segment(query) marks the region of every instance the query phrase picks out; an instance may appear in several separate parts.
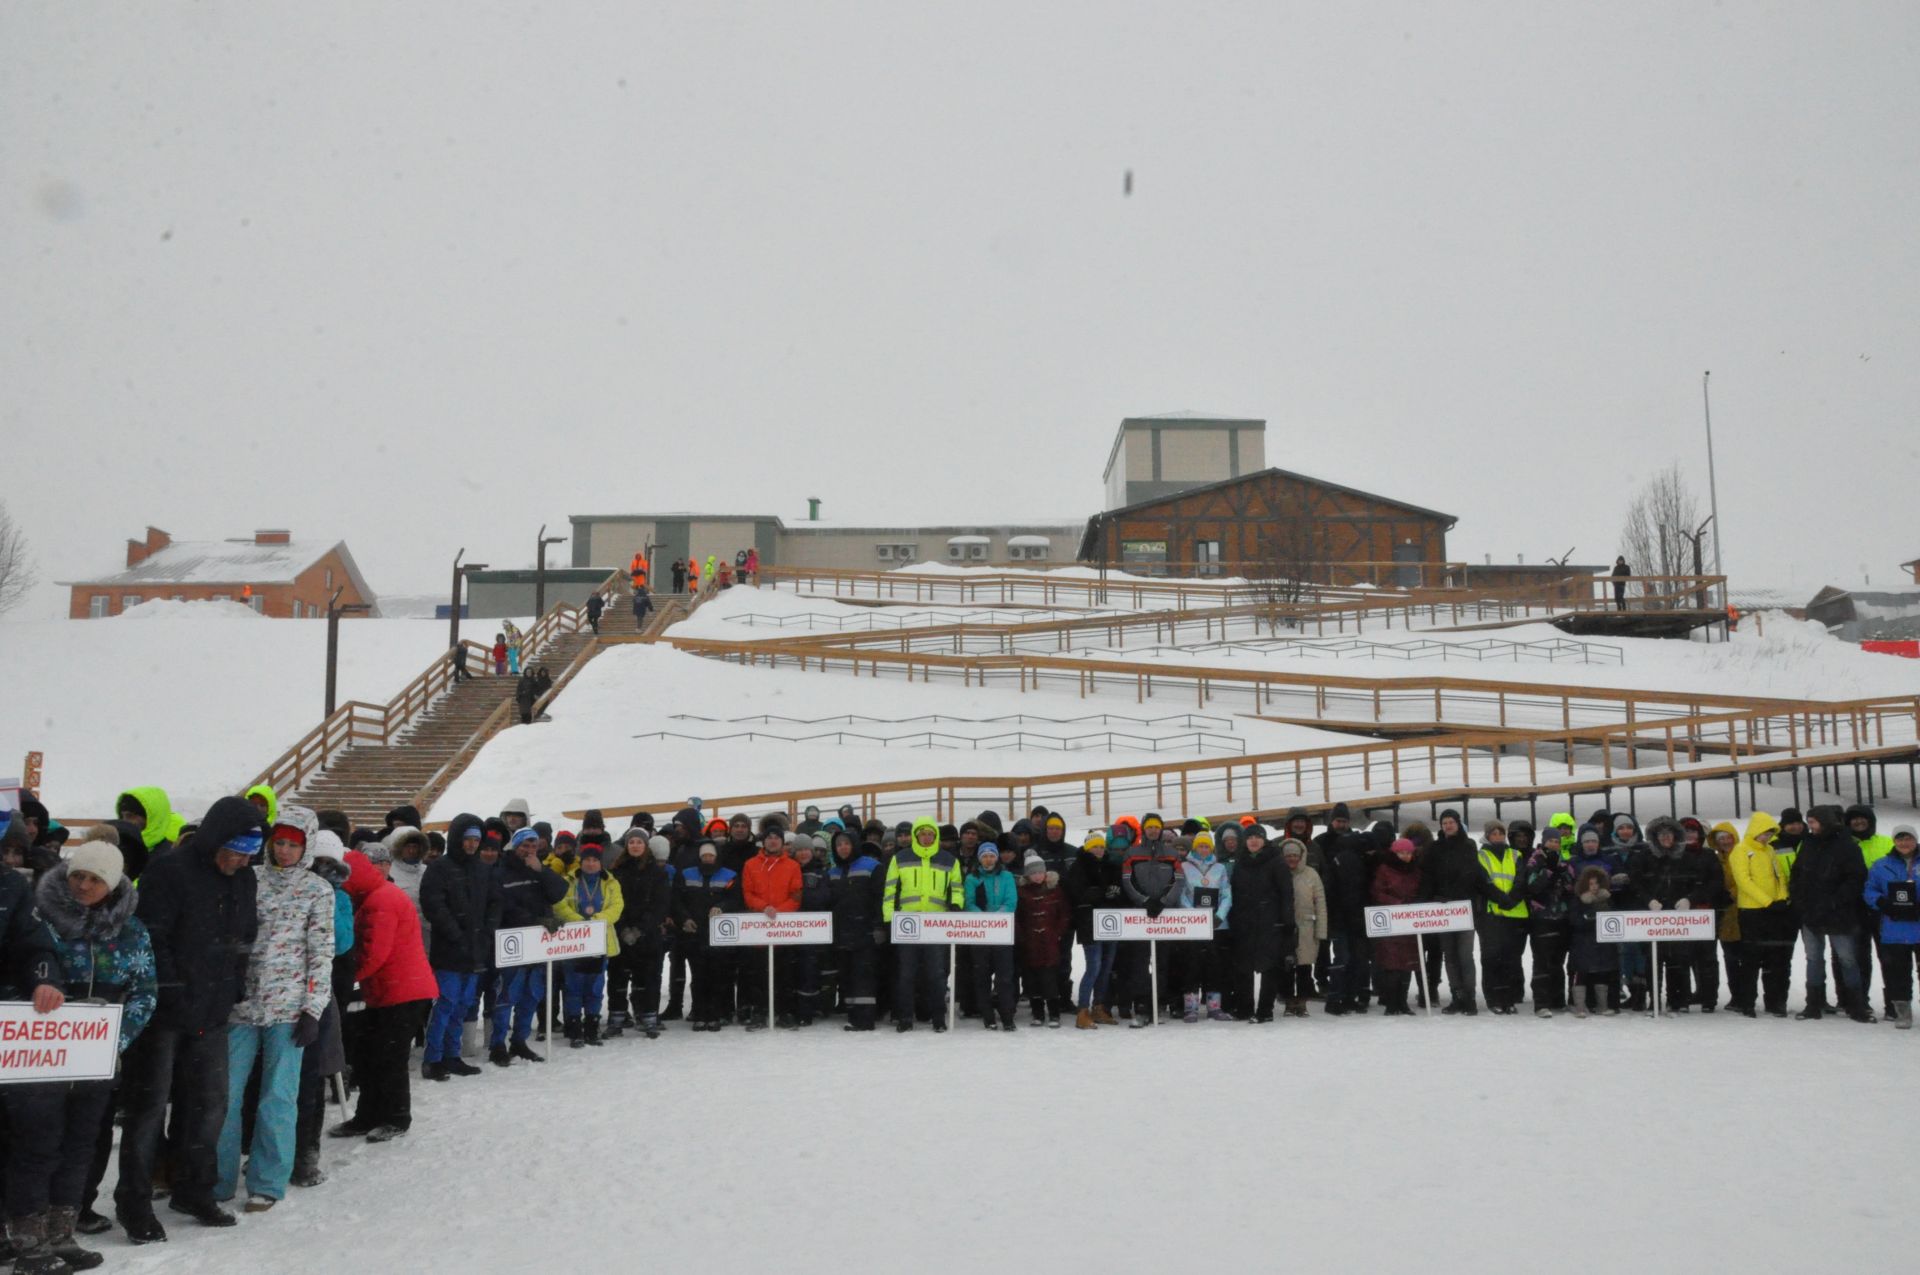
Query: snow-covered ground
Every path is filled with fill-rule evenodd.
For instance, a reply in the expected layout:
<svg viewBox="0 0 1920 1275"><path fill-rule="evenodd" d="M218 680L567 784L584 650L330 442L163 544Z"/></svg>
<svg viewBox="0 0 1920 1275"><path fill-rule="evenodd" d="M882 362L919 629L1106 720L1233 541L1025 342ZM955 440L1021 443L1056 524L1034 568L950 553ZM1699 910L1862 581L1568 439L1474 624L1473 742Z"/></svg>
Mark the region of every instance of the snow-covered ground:
<svg viewBox="0 0 1920 1275"><path fill-rule="evenodd" d="M669 637L745 642L845 633L886 633L902 629L959 624L1012 624L1083 618L1096 612L1028 607L1019 608L949 605L859 605L767 587L739 586L713 594L689 617L668 628Z"/></svg>
<svg viewBox="0 0 1920 1275"><path fill-rule="evenodd" d="M1218 667L1387 679L1442 676L1488 680L1796 699L1839 700L1920 694L1920 662L1863 650L1831 636L1817 623L1777 617L1763 635L1747 624L1726 643L1642 638L1594 638L1595 643L1621 650L1621 662L1567 662L1411 660L1352 656L1322 661L1289 649L1265 654L1241 645L1231 650L1107 649L1087 652L1090 657L1129 661L1148 659L1173 665ZM1536 623L1486 633L1456 634L1452 640L1465 643L1489 636L1517 642L1548 642L1568 636L1548 625ZM1447 635L1429 632L1408 641L1447 642ZM1372 632L1369 640L1388 643L1396 639Z"/></svg>
<svg viewBox="0 0 1920 1275"><path fill-rule="evenodd" d="M1183 717L1189 707L1167 703L1139 707L1115 697L1084 700L1071 693L937 685L908 687L899 681L748 667L697 657L656 644L613 647L589 663L551 708L551 722L507 730L490 742L435 805L431 818L441 820L512 791L543 811L679 801L689 795L746 794L950 775L1025 776L1202 755L1172 748L1148 756L1133 748L1053 748L1040 741L1047 736L1074 738L1098 732L1141 733L1132 719ZM868 735L925 731L963 733L968 723L932 723L928 715L978 720L1019 714L1026 720L993 724L988 734L1019 730L1036 737L1028 748L938 749L710 738L749 731L793 735L843 729ZM1208 712L1254 753L1355 743L1355 736ZM919 719L891 728L874 722L828 722L849 716L872 719ZM1166 731L1219 733L1218 724L1198 723ZM769 716L795 720L784 723L731 721ZM705 739L658 738L661 731ZM674 720L691 715L712 721Z"/></svg>
<svg viewBox="0 0 1920 1275"><path fill-rule="evenodd" d="M0 721L0 772L14 776L26 751L44 752L43 799L58 819L110 816L116 794L131 786L156 785L168 790L177 811L194 818L219 795L232 793L321 720L324 708L326 623L263 618L239 604L154 600L112 619L0 622L0 650L12 671ZM384 704L447 647L443 620L355 619L341 623L337 697ZM465 637L490 637L478 621L462 627Z"/></svg>
<svg viewBox="0 0 1920 1275"><path fill-rule="evenodd" d="M1896 1115L1908 1105L1920 1034L1846 1023L1704 1018L1325 1019L1317 1006L1307 1022L1041 1031L990 1034L969 1021L951 1033L845 1035L833 1019L798 1033L689 1035L680 1023L654 1043L635 1037L448 1084L414 1084L414 1132L390 1145L325 1143L327 1181L228 1231L207 1231L162 1208L171 1243L131 1250L117 1231L89 1242L129 1275L232 1270L297 1275L352 1271L880 1271L1428 1271L1490 1274L1901 1271L1913 1258L1902 1179L1912 1156Z"/></svg>

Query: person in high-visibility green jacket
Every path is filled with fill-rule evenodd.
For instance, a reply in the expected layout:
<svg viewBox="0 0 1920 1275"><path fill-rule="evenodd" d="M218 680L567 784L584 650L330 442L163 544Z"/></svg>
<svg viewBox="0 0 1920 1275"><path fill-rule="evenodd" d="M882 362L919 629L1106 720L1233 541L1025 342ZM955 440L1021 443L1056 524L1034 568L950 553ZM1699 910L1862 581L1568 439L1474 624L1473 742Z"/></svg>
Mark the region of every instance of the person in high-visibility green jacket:
<svg viewBox="0 0 1920 1275"><path fill-rule="evenodd" d="M961 865L956 855L940 847L939 826L932 818L915 819L906 845L898 849L887 867L882 900L882 921L891 927L896 914L935 913L964 910L964 896ZM914 1025L916 987L922 996L922 1003L931 1012L935 1032L946 1031L947 967L947 944L895 942L894 1017L897 1031L910 1031Z"/></svg>

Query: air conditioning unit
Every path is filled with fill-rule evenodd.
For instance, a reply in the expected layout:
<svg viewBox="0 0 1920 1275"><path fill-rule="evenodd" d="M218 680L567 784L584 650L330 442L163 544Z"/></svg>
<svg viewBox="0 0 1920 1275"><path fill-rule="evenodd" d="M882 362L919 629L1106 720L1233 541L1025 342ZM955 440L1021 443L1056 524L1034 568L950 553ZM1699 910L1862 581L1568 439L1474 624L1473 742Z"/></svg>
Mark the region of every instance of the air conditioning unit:
<svg viewBox="0 0 1920 1275"><path fill-rule="evenodd" d="M910 544L896 546L896 556L901 561L913 561L917 555L917 547Z"/></svg>
<svg viewBox="0 0 1920 1275"><path fill-rule="evenodd" d="M955 544L949 544L948 549L948 555L951 560L959 561L964 559L966 546Z"/></svg>
<svg viewBox="0 0 1920 1275"><path fill-rule="evenodd" d="M1025 559L1026 552L1023 547L1015 546L1011 546L1008 551L1008 556L1010 560L1017 561Z"/></svg>
<svg viewBox="0 0 1920 1275"><path fill-rule="evenodd" d="M885 544L876 546L877 559L889 561L893 560L894 556L894 546Z"/></svg>
<svg viewBox="0 0 1920 1275"><path fill-rule="evenodd" d="M968 557L972 560L984 560L988 557L987 550L988 546L982 545L970 545L968 548Z"/></svg>

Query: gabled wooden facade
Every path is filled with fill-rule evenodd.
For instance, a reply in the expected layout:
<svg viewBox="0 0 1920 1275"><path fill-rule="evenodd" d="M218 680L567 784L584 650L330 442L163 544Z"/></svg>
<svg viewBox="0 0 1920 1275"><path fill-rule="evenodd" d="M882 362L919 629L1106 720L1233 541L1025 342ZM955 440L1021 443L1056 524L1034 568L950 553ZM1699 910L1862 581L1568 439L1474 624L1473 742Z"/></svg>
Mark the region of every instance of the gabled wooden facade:
<svg viewBox="0 0 1920 1275"><path fill-rule="evenodd" d="M1431 582L1446 557L1446 534L1458 520L1451 515L1276 468L1269 469L1112 510L1090 519L1080 547L1080 560L1143 573L1278 575L1333 583L1416 584Z"/></svg>

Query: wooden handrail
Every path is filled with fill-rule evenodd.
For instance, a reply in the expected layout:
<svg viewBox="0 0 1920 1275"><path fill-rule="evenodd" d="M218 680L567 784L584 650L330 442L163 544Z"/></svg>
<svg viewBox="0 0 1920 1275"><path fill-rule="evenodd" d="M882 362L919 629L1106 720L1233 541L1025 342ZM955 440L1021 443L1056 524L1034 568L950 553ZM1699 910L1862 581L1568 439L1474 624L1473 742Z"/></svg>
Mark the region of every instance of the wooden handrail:
<svg viewBox="0 0 1920 1275"><path fill-rule="evenodd" d="M1332 804L1334 761L1343 761L1340 771L1394 777L1393 792L1398 802L1426 800L1428 791L1404 788L1399 777L1416 766L1435 771L1441 753L1459 753L1464 760L1474 748L1506 748L1567 739L1567 732L1546 730L1513 735L1461 734L1415 741L1384 741L1229 758L1215 758L1023 776L959 776L837 785L708 799L706 811L822 804L839 797L858 796L868 811L878 808L881 795L922 795L922 806L953 813L962 792L996 795L1024 790L1080 787L1089 795L1095 783L1110 791L1114 781L1152 780L1158 789L1202 783L1225 784L1231 800L1235 772L1244 772L1252 799L1242 809L1263 809L1257 795L1261 768L1291 766L1296 784L1285 805L1310 806L1300 787L1317 769L1327 790L1322 806ZM1920 749L1920 701L1910 697L1828 703L1820 714L1837 742L1841 719L1851 719L1855 746L1801 747L1789 755L1798 763L1909 755ZM1567 776L1543 781L1537 747L1529 747L1527 758L1514 757L1510 764L1526 768L1526 783L1465 783L1431 790L1446 795L1510 795L1618 786L1628 777L1613 772L1610 748L1603 775L1581 778L1572 774L1570 754ZM1677 726L1747 725L1749 736L1761 721L1792 722L1807 715L1797 707L1784 710L1755 709L1747 713L1697 715L1686 720L1625 724L1606 733L1626 737L1664 735ZM1648 785L1679 778L1703 778L1780 768L1780 749L1704 766L1696 762L1632 771L1630 778ZM660 814L680 809L681 801L599 807L607 816L627 816L644 811ZM1884 743L1889 720L1906 723L1913 739ZM1858 744L1869 718L1877 728L1877 743ZM1342 785L1342 791L1373 792L1372 786Z"/></svg>

